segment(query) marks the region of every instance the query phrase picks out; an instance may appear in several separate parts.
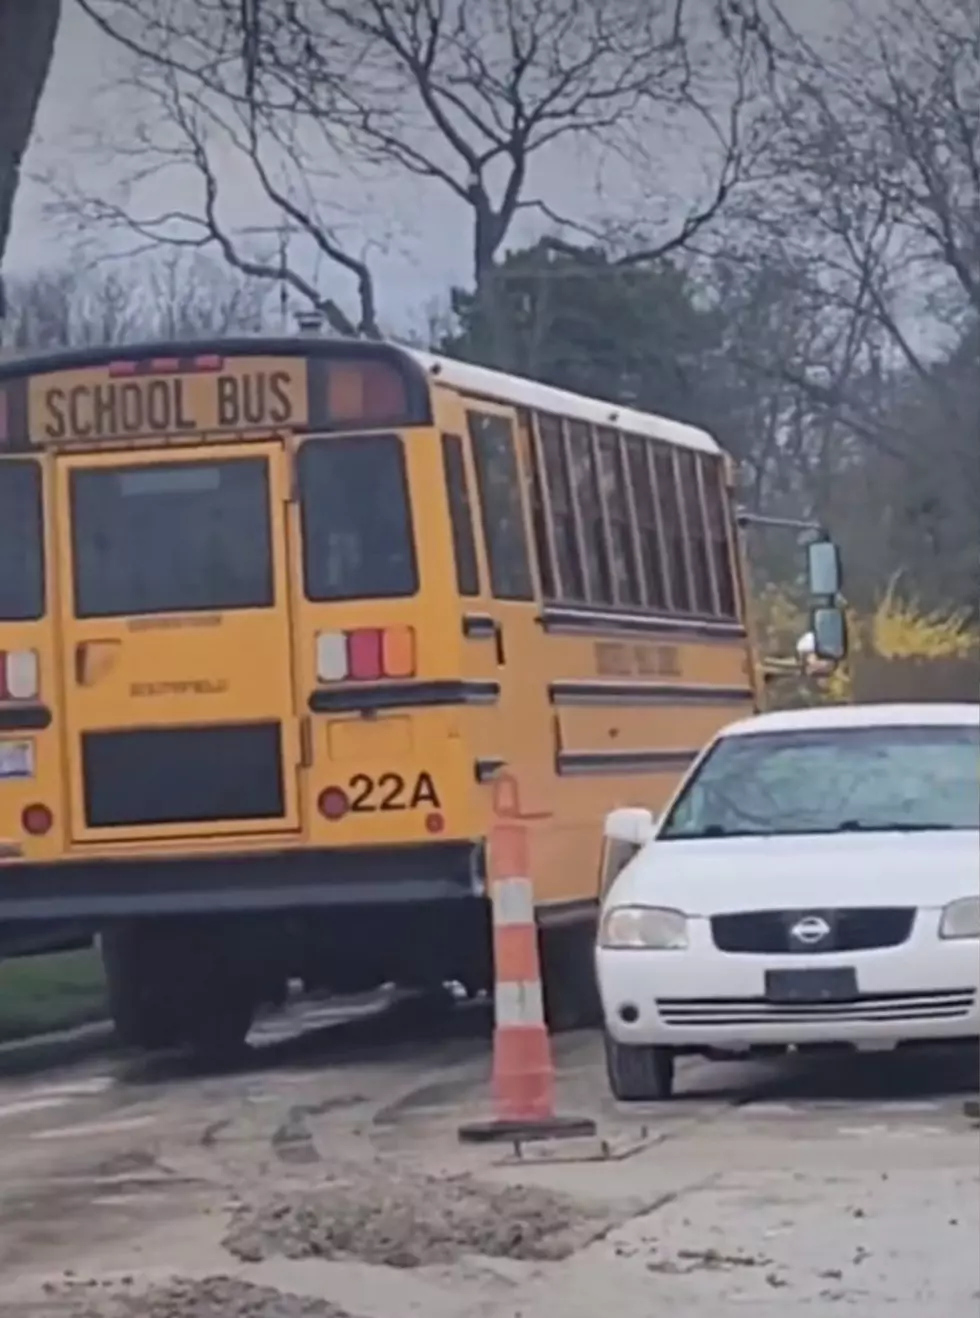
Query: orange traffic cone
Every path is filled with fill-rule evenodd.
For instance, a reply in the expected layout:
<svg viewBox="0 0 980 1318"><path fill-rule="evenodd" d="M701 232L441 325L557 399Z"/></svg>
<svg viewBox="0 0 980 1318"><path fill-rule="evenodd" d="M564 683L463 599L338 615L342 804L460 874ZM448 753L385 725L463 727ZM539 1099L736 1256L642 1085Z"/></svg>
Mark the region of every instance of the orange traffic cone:
<svg viewBox="0 0 980 1318"><path fill-rule="evenodd" d="M533 889L528 873L528 833L522 824L497 824L490 833L489 846L495 989L495 1017L492 1083L494 1117L490 1121L467 1124L459 1129L460 1139L471 1142L594 1135L595 1121L555 1114L555 1069L545 1017Z"/></svg>

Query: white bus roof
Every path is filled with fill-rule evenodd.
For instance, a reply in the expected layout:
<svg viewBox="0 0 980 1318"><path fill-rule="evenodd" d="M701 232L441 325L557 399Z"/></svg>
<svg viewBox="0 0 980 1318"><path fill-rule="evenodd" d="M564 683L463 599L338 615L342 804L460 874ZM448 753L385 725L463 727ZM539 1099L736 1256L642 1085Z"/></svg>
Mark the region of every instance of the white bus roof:
<svg viewBox="0 0 980 1318"><path fill-rule="evenodd" d="M579 420L597 426L613 426L623 431L662 441L669 444L714 454L721 453L720 447L710 434L696 427L659 416L559 389L518 376L411 349L403 350L415 359L433 379L461 392Z"/></svg>

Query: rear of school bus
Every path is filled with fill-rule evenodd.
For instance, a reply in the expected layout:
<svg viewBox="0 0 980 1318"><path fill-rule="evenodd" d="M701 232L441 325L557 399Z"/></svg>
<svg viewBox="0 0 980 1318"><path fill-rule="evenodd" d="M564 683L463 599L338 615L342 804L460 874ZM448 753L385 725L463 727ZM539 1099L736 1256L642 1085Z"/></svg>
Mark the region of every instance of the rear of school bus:
<svg viewBox="0 0 980 1318"><path fill-rule="evenodd" d="M206 344L188 358L165 348L75 354L3 366L0 380L0 923L79 922L101 935L116 1020L125 1038L146 1046L190 1040L214 1044L241 1036L259 1000L276 997L291 975L346 991L385 982L469 977L483 920L479 807L460 720L481 684L460 681L460 624L440 450L425 372L394 348L286 341Z"/></svg>

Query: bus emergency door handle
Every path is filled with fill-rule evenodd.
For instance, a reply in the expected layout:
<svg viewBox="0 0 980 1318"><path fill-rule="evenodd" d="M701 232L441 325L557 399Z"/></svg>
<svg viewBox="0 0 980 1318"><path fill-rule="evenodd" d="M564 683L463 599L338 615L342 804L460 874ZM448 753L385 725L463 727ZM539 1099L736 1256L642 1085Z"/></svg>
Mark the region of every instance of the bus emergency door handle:
<svg viewBox="0 0 980 1318"><path fill-rule="evenodd" d="M503 630L502 626L499 620L494 620L494 639L497 663L501 667L506 664Z"/></svg>

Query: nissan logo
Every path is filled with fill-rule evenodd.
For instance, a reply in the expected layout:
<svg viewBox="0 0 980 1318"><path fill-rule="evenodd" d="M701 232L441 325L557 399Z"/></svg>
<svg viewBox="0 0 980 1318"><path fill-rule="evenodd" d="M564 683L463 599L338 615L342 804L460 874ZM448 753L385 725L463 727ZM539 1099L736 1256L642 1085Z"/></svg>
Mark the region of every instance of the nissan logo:
<svg viewBox="0 0 980 1318"><path fill-rule="evenodd" d="M827 921L820 916L810 915L799 920L789 929L790 937L797 942L806 946L813 946L825 940L831 934L831 928Z"/></svg>

